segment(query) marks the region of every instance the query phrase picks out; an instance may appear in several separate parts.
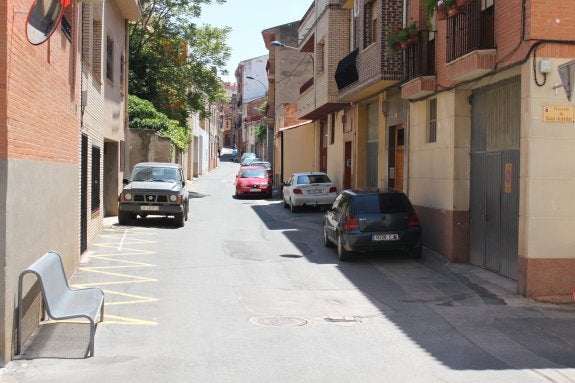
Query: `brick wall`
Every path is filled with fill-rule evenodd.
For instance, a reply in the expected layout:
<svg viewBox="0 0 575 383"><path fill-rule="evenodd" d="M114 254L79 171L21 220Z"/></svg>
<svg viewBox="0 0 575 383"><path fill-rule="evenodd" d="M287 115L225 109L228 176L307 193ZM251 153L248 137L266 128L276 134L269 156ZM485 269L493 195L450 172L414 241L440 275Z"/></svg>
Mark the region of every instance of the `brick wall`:
<svg viewBox="0 0 575 383"><path fill-rule="evenodd" d="M9 74L9 81L2 81L2 110L1 115L0 158L18 158L36 161L61 162L72 163L78 161L78 116L75 102L78 98L76 91L77 80L73 45L58 28L48 41L38 46L30 45L25 35L26 15L15 13L12 18L7 16L5 25L9 29L1 40L2 58L0 65L1 76L6 78L6 70ZM0 10L5 15L15 9L29 9L29 2L25 1L10 2Z"/></svg>

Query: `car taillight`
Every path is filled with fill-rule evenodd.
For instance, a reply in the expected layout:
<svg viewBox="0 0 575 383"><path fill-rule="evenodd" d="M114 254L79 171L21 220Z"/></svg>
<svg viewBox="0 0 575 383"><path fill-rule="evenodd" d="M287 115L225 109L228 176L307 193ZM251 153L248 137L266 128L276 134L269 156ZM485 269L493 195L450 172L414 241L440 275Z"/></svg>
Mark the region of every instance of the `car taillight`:
<svg viewBox="0 0 575 383"><path fill-rule="evenodd" d="M419 221L416 215L414 214L410 214L408 218L408 226L411 227L419 227L420 225Z"/></svg>
<svg viewBox="0 0 575 383"><path fill-rule="evenodd" d="M331 188L330 186L329 193L335 193L337 192L337 188L335 186L332 186Z"/></svg>
<svg viewBox="0 0 575 383"><path fill-rule="evenodd" d="M303 194L302 190L298 188L294 188L296 189L293 189L293 194L299 194L299 195Z"/></svg>
<svg viewBox="0 0 575 383"><path fill-rule="evenodd" d="M358 229L359 227L359 222L358 218L354 217L347 217L347 218L343 226L345 228L343 229L349 230Z"/></svg>

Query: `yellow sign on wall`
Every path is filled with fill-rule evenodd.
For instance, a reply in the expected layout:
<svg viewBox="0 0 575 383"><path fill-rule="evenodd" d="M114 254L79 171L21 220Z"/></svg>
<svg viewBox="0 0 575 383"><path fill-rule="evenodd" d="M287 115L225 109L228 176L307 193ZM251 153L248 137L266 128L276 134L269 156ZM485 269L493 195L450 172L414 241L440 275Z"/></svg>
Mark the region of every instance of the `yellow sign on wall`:
<svg viewBox="0 0 575 383"><path fill-rule="evenodd" d="M504 192L507 193L511 193L512 191L512 164L510 163L505 163L504 168L504 178L505 176L504 183Z"/></svg>
<svg viewBox="0 0 575 383"><path fill-rule="evenodd" d="M568 123L575 122L574 113L574 106L543 106L543 122L562 123Z"/></svg>

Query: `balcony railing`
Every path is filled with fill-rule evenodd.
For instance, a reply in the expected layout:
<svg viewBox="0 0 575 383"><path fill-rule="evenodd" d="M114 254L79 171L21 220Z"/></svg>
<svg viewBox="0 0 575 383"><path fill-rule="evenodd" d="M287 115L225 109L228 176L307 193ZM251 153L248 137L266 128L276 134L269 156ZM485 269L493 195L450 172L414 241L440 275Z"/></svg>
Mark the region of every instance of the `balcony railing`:
<svg viewBox="0 0 575 383"><path fill-rule="evenodd" d="M418 77L434 75L435 73L435 39L429 40L430 32L422 30L418 32L418 37L417 41L402 51L404 63L402 78L402 83Z"/></svg>
<svg viewBox="0 0 575 383"><path fill-rule="evenodd" d="M471 0L468 4L462 7L459 13L447 19L447 62L452 61L473 51L483 49L490 49L494 48L494 19L493 15L494 7L490 6L482 11L481 6L481 0Z"/></svg>

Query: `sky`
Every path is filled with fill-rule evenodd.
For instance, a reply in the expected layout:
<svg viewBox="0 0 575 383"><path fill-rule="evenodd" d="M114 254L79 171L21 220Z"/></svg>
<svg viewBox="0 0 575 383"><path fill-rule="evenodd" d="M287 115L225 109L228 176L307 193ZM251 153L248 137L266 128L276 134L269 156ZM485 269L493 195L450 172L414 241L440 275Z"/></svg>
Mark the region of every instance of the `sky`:
<svg viewBox="0 0 575 383"><path fill-rule="evenodd" d="M238 65L242 61L268 54L261 32L273 27L301 20L314 0L228 0L223 4L203 5L201 18L196 23L200 25L207 24L218 27L229 26L232 30L228 37L227 43L231 49L231 56L227 66L228 76L222 76L222 80L228 82L235 82L234 73Z"/></svg>

